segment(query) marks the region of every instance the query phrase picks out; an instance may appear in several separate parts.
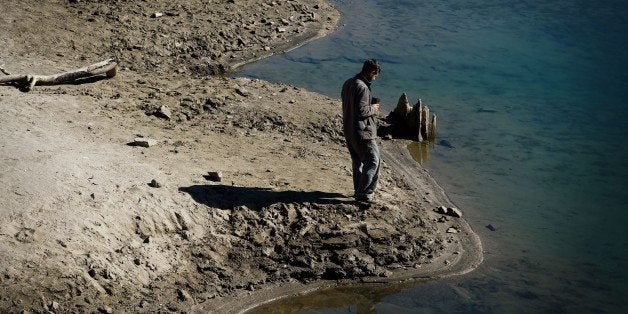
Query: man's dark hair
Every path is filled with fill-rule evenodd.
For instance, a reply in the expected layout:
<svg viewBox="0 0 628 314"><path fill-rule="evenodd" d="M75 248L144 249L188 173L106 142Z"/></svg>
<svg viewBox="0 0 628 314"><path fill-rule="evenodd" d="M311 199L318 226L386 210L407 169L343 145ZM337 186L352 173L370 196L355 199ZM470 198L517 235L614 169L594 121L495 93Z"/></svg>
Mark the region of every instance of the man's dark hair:
<svg viewBox="0 0 628 314"><path fill-rule="evenodd" d="M362 70L362 73L369 73L373 71L375 71L379 74L381 71L380 65L378 61L374 59L369 59L364 62Z"/></svg>

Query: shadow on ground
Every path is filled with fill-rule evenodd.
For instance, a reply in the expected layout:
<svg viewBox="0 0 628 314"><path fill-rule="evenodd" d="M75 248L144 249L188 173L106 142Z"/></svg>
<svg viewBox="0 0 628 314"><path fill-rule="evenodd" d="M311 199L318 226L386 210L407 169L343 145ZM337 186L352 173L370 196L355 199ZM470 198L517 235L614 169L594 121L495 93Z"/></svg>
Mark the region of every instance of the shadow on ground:
<svg viewBox="0 0 628 314"><path fill-rule="evenodd" d="M286 203L304 203L308 202L322 204L339 204L348 203L349 201L343 194L314 191L307 192L303 191L277 191L267 188L247 187L243 187L224 185L194 185L192 186L179 188L179 191L187 193L197 202L214 208L227 209L231 209L235 207L244 205L252 209L260 209L279 202Z"/></svg>

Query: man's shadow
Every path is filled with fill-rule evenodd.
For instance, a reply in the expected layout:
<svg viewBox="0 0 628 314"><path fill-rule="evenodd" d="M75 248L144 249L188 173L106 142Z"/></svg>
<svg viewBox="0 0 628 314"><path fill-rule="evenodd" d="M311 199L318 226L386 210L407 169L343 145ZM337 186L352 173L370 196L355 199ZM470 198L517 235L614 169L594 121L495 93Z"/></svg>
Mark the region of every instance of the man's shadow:
<svg viewBox="0 0 628 314"><path fill-rule="evenodd" d="M343 194L314 191L309 192L301 191L276 191L268 188L246 187L223 185L191 185L193 186L179 188L179 191L187 193L197 202L214 208L229 209L243 205L256 210L266 207L279 202L286 203L303 203L308 202L322 204L339 204L347 202Z"/></svg>

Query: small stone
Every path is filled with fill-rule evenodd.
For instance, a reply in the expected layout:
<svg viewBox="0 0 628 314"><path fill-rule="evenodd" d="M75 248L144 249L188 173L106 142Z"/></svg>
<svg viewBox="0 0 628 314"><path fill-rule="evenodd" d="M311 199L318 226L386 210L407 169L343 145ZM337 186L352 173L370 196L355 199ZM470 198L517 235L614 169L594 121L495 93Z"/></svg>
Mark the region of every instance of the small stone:
<svg viewBox="0 0 628 314"><path fill-rule="evenodd" d="M286 28L282 27L277 27L276 30L278 33L282 33L286 32Z"/></svg>
<svg viewBox="0 0 628 314"><path fill-rule="evenodd" d="M53 301L50 305L50 309L51 308L54 310L58 310L59 308L59 303L57 301Z"/></svg>
<svg viewBox="0 0 628 314"><path fill-rule="evenodd" d="M210 171L205 177L207 180L217 182L221 182L222 180L222 172L218 171Z"/></svg>
<svg viewBox="0 0 628 314"><path fill-rule="evenodd" d="M158 18L163 16L163 13L159 12L156 12L152 14L151 17L154 18Z"/></svg>
<svg viewBox="0 0 628 314"><path fill-rule="evenodd" d="M462 212L457 208L453 207L451 208L447 208L447 214L451 216L458 217L456 218L461 218L462 216Z"/></svg>
<svg viewBox="0 0 628 314"><path fill-rule="evenodd" d="M458 230L456 228L452 227L448 228L446 232L448 233L452 233L453 234L458 233Z"/></svg>
<svg viewBox="0 0 628 314"><path fill-rule="evenodd" d="M192 300L192 296L186 290L182 289L178 289L177 292L179 300L183 301L187 301Z"/></svg>
<svg viewBox="0 0 628 314"><path fill-rule="evenodd" d="M167 120L171 120L172 116L172 112L168 106L164 105L162 105L156 114L156 116L167 119Z"/></svg>
<svg viewBox="0 0 628 314"><path fill-rule="evenodd" d="M109 314L113 313L113 309L112 308L108 306L103 306L105 307L100 307L98 308L98 312L103 313Z"/></svg>
<svg viewBox="0 0 628 314"><path fill-rule="evenodd" d="M146 147L150 147L156 145L157 143L157 141L153 139L147 138L135 138L134 142L132 143L136 146Z"/></svg>
<svg viewBox="0 0 628 314"><path fill-rule="evenodd" d="M272 49L268 46L264 46L263 50L265 51L269 51Z"/></svg>
<svg viewBox="0 0 628 314"><path fill-rule="evenodd" d="M102 276L104 279L115 280L116 277L115 276L109 269L106 269L102 271Z"/></svg>
<svg viewBox="0 0 628 314"><path fill-rule="evenodd" d="M150 183L148 184L149 186L154 188L158 188L162 187L161 183L159 183L159 182L155 180L157 179L152 179Z"/></svg>
<svg viewBox="0 0 628 314"><path fill-rule="evenodd" d="M392 138L393 138L391 134L387 134L383 136L383 139L386 140L392 140Z"/></svg>
<svg viewBox="0 0 628 314"><path fill-rule="evenodd" d="M251 94L248 90L240 88L236 88L235 91L238 94L244 97L247 97L251 95Z"/></svg>
<svg viewBox="0 0 628 314"><path fill-rule="evenodd" d="M496 228L490 224L485 227L491 231L496 231Z"/></svg>
<svg viewBox="0 0 628 314"><path fill-rule="evenodd" d="M393 275L393 272L389 270L384 270L378 274L380 275L378 276L383 277L389 277Z"/></svg>

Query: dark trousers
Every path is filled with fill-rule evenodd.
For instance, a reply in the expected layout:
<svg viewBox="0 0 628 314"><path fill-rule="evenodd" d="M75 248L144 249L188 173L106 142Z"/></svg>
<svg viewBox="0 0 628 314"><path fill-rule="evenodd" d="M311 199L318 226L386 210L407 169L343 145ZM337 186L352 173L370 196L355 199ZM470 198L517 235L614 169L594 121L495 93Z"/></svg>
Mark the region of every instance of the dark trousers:
<svg viewBox="0 0 628 314"><path fill-rule="evenodd" d="M381 160L378 146L375 140L346 139L347 145L352 161L353 178L355 198L359 200L371 200L373 194L376 190Z"/></svg>

